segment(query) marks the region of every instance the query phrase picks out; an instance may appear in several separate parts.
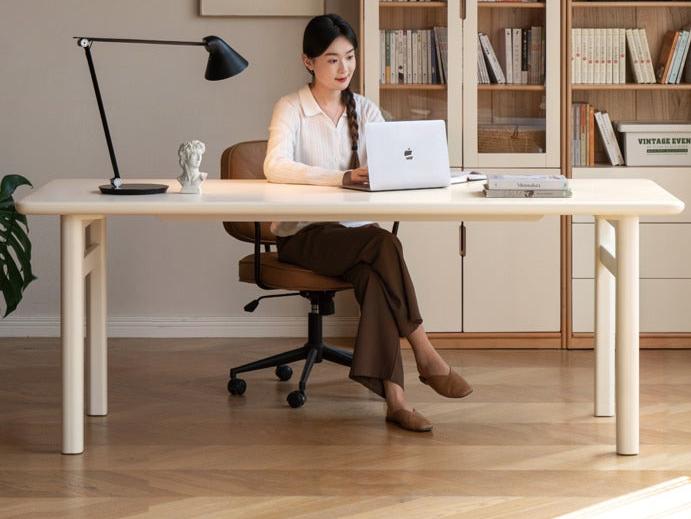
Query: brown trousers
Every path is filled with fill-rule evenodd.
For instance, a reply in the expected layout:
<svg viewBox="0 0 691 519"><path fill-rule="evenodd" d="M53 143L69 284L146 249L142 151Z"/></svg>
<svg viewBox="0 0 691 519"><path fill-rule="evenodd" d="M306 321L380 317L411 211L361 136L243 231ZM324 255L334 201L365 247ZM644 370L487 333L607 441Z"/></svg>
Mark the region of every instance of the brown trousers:
<svg viewBox="0 0 691 519"><path fill-rule="evenodd" d="M385 397L383 380L390 380L403 387L403 370L399 338L409 336L422 322L413 285L405 263L401 244L396 236L374 224L358 227L346 227L338 223L313 223L291 236L279 238L277 242L279 260L301 266L323 275L340 277L352 283L361 312L353 356L353 363L348 376L379 395Z"/></svg>

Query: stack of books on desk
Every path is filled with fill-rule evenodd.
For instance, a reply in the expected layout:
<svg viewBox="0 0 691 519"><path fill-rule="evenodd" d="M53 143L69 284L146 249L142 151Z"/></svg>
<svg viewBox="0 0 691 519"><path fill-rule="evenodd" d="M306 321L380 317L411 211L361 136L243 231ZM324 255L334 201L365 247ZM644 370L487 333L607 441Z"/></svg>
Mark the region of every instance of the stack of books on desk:
<svg viewBox="0 0 691 519"><path fill-rule="evenodd" d="M565 198L571 196L571 191L569 187L568 180L562 175L489 175L484 188L484 193L486 197L495 198Z"/></svg>

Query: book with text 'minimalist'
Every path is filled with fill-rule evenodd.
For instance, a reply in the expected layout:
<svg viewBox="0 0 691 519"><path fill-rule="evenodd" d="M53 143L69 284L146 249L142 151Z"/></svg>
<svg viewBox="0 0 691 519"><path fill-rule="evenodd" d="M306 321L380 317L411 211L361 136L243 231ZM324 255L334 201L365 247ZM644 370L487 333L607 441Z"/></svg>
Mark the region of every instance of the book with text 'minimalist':
<svg viewBox="0 0 691 519"><path fill-rule="evenodd" d="M487 184L487 190L493 190L497 189L504 190L564 190L568 189L568 181L564 175L488 175Z"/></svg>

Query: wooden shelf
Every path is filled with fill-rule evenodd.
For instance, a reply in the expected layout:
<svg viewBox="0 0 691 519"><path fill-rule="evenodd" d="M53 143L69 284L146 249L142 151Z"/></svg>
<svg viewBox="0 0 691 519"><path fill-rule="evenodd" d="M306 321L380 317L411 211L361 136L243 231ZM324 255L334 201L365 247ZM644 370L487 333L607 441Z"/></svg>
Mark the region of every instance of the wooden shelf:
<svg viewBox="0 0 691 519"><path fill-rule="evenodd" d="M446 90L447 86L446 84L380 84L380 90Z"/></svg>
<svg viewBox="0 0 691 519"><path fill-rule="evenodd" d="M642 84L630 83L628 84L572 84L572 90L577 91L587 91L591 90L606 91L633 91L637 90L670 91L680 91L691 90L691 83L671 84Z"/></svg>
<svg viewBox="0 0 691 519"><path fill-rule="evenodd" d="M478 7L483 8L525 8L540 9L545 8L545 2L501 2L503 1L495 2L489 2L485 1L483 2L478 2Z"/></svg>
<svg viewBox="0 0 691 519"><path fill-rule="evenodd" d="M446 8L448 6L447 2L435 1L428 2L380 2L380 7L383 8Z"/></svg>
<svg viewBox="0 0 691 519"><path fill-rule="evenodd" d="M542 85L519 84L478 84L478 90L485 91L544 91L546 86Z"/></svg>
<svg viewBox="0 0 691 519"><path fill-rule="evenodd" d="M687 7L691 7L691 2L687 1L642 1L638 2L634 1L624 1L620 2L614 1L594 1L590 2L580 1L572 2L572 7L577 8L653 8L674 7L678 7L682 8Z"/></svg>

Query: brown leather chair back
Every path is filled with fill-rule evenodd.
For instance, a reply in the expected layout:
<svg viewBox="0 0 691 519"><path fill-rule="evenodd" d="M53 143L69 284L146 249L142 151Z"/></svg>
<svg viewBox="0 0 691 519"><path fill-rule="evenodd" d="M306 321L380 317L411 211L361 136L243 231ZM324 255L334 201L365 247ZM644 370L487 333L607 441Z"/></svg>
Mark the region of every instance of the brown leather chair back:
<svg viewBox="0 0 691 519"><path fill-rule="evenodd" d="M249 141L235 144L224 151L221 158L221 179L264 179L263 166L266 153L267 141ZM238 239L247 242L254 243L255 235L255 227L253 222L223 222L224 228L229 234ZM274 244L276 240L275 236L270 232L270 222L262 222L261 227L261 244Z"/></svg>

